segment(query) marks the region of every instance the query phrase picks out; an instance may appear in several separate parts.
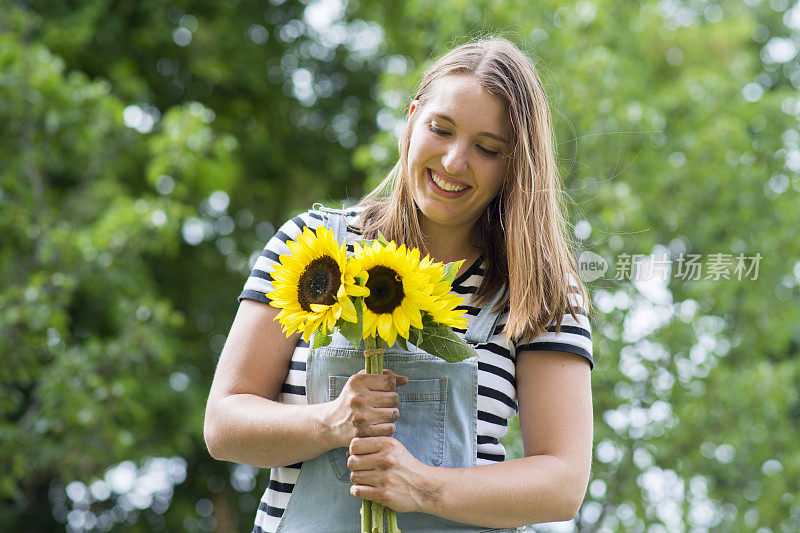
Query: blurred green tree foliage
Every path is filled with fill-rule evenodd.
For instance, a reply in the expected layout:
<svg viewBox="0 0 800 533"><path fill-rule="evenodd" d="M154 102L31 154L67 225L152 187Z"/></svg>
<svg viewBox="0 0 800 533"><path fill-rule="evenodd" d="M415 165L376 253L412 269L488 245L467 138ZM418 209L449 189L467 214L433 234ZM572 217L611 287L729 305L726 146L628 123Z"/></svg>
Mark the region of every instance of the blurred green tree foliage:
<svg viewBox="0 0 800 533"><path fill-rule="evenodd" d="M800 7L785 0L709 1L448 2L142 1L88 0L74 3L0 1L0 352L0 456L9 467L0 480L0 530L50 531L68 524L74 530L247 531L265 484L264 472L211 460L202 443L203 402L252 256L285 218L315 202L359 197L394 163L397 128L421 71L448 47L487 32L503 33L536 59L554 110L563 180L572 200L570 217L581 246L606 258L610 271L589 285L599 312L594 316L595 461L589 493L574 526L582 531L800 530L800 372L798 198L800 191L798 31ZM665 257L671 268L663 283L625 272L625 259ZM757 280L736 278L737 255L762 255ZM701 254L700 280L679 276L680 257ZM729 279L713 279L714 254L729 261ZM521 453L516 429L506 439L512 455Z"/></svg>

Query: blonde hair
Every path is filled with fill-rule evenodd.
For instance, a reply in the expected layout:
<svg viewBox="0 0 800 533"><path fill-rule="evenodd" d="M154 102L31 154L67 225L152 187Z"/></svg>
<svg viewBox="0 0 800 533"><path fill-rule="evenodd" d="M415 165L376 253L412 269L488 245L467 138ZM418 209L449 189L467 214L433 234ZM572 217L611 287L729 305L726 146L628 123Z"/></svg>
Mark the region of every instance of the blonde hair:
<svg viewBox="0 0 800 533"><path fill-rule="evenodd" d="M503 332L511 339L529 339L546 331L547 326L555 324L558 332L564 314L588 313L570 300L569 293L579 293L587 308L589 304L586 290L580 280L567 236L567 225L563 213L563 194L557 169L553 130L548 101L540 79L530 60L511 42L502 38L491 38L465 44L454 49L435 62L423 76L414 98L419 107L424 107L434 83L446 75L467 73L474 75L486 90L502 99L506 104L513 134L505 182L500 193L490 204L474 227L473 244L483 250L485 274L475 296L479 305L484 304L498 289L505 292L495 311L500 312L508 303L510 312ZM361 223L368 238L376 238L379 231L389 239L426 251L417 208L411 194L408 169L408 154L411 131L418 111L410 116L398 143L400 159L383 181L362 200Z"/></svg>

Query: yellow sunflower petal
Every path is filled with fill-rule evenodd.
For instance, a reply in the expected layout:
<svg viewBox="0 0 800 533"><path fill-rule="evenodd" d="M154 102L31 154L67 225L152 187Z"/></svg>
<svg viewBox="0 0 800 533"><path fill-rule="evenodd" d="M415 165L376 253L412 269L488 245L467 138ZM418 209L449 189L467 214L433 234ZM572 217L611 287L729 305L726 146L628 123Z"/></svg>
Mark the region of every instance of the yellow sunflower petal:
<svg viewBox="0 0 800 533"><path fill-rule="evenodd" d="M363 312L363 338L367 338L375 335L377 327L377 319L378 315L365 308Z"/></svg>
<svg viewBox="0 0 800 533"><path fill-rule="evenodd" d="M308 343L313 332L317 329L315 321L308 321L303 329L303 340Z"/></svg>
<svg viewBox="0 0 800 533"><path fill-rule="evenodd" d="M345 296L338 301L341 305L341 317L345 320L355 323L358 321L356 308L354 304L350 298Z"/></svg>
<svg viewBox="0 0 800 533"><path fill-rule="evenodd" d="M326 334L332 331L336 322L341 315L342 307L337 303L333 305L330 313L326 315L324 326L324 333Z"/></svg>
<svg viewBox="0 0 800 533"><path fill-rule="evenodd" d="M356 297L364 297L369 295L370 291L365 287L353 284L346 287L346 294Z"/></svg>
<svg viewBox="0 0 800 533"><path fill-rule="evenodd" d="M410 325L418 329L422 329L422 318L420 310L409 301L404 303L404 310L409 319Z"/></svg>
<svg viewBox="0 0 800 533"><path fill-rule="evenodd" d="M389 346L393 345L397 336L397 330L391 326L393 326L392 315L387 313L385 314L378 315L378 334L386 341Z"/></svg>
<svg viewBox="0 0 800 533"><path fill-rule="evenodd" d="M393 321L399 335L407 339L408 339L409 335L410 319L406 314L401 307L397 307L392 314Z"/></svg>

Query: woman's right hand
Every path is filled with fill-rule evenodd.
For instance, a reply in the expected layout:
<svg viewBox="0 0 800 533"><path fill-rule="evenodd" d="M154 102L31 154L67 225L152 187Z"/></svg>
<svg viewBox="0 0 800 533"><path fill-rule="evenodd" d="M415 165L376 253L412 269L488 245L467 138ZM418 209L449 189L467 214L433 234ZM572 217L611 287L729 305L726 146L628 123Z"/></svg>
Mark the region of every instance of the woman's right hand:
<svg viewBox="0 0 800 533"><path fill-rule="evenodd" d="M394 423L399 417L399 396L396 391L396 387L408 384L408 378L397 374L387 369L381 374L368 374L363 370L349 378L340 394L332 403L331 424L337 447L348 447L353 437L366 437L391 436L396 430Z"/></svg>
<svg viewBox="0 0 800 533"><path fill-rule="evenodd" d="M394 389L407 383L409 379L387 370L383 375L368 375L363 371L349 378L338 399L320 404L301 404L278 402L299 337L297 333L287 338L275 318L280 310L272 306L243 299L219 359L206 408L204 434L209 451L216 459L268 468L290 465L316 457L335 448L347 447L355 436L391 436L395 430L393 422L397 420L399 399Z"/></svg>

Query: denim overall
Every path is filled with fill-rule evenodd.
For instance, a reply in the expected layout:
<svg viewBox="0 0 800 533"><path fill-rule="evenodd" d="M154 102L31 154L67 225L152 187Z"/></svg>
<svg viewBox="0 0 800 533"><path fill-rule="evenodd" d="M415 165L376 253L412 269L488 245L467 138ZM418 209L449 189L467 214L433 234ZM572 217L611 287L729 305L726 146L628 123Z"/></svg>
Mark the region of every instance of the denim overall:
<svg viewBox="0 0 800 533"><path fill-rule="evenodd" d="M409 383L396 389L400 398L400 415L393 437L400 441L414 457L427 465L450 468L475 466L477 454L477 361L475 357L456 363L448 363L409 344L408 352L396 345L386 349L383 366L409 378ZM276 531L290 533L299 532L352 533L360 531L361 500L350 494L350 473L346 463L346 448L338 448L303 462L299 477ZM316 404L332 401L340 394L349 377L364 368L365 361L362 349L356 348L337 332L329 345L309 351L306 367L306 391L308 404ZM509 532L523 529L495 529L458 523L423 513L397 513L398 524L404 533L425 532ZM473 343L487 342L493 333L498 316L492 312L490 302L472 322L466 334L467 341ZM323 210L328 216L326 223L338 236L340 243L344 241L346 230L344 219L337 211Z"/></svg>

